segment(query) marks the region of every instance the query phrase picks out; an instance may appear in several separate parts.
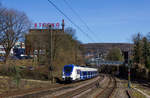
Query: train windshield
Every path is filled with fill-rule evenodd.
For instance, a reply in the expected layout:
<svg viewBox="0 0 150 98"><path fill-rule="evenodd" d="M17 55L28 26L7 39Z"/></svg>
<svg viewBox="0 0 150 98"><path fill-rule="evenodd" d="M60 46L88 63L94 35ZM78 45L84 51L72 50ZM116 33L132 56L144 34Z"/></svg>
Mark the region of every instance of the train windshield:
<svg viewBox="0 0 150 98"><path fill-rule="evenodd" d="M74 67L71 66L65 66L64 68L64 72L67 73L71 73L72 72L72 68Z"/></svg>

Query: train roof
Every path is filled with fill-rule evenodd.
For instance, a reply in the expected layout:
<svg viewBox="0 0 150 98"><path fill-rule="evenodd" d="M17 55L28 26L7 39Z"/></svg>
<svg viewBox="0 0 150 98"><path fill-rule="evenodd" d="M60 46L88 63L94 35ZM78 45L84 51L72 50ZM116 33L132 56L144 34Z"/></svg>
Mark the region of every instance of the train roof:
<svg viewBox="0 0 150 98"><path fill-rule="evenodd" d="M72 64L68 64L68 65L63 66L65 67L66 66L70 66L81 69L92 70L97 70L97 68L93 68L85 66L81 66Z"/></svg>

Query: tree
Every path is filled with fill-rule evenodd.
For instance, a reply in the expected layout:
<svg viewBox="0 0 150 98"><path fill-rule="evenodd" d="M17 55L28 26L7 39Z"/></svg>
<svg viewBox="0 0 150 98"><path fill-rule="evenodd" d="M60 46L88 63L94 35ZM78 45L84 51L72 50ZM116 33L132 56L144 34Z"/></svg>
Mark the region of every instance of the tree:
<svg viewBox="0 0 150 98"><path fill-rule="evenodd" d="M134 43L133 56L134 56L133 61L137 63L142 63L142 37L140 33L138 33L133 39Z"/></svg>
<svg viewBox="0 0 150 98"><path fill-rule="evenodd" d="M64 32L69 35L71 36L69 37L73 37L71 38L75 40L76 39L75 34L76 30L70 27L66 28Z"/></svg>
<svg viewBox="0 0 150 98"><path fill-rule="evenodd" d="M150 68L150 46L148 41L146 37L144 37L143 40L143 47L142 52L143 50L142 55L144 64L146 68Z"/></svg>
<svg viewBox="0 0 150 98"><path fill-rule="evenodd" d="M0 15L7 9L3 7L1 3L0 4Z"/></svg>
<svg viewBox="0 0 150 98"><path fill-rule="evenodd" d="M5 9L1 4L0 2L0 32L6 29L6 27L3 27L2 29L2 25L4 21L3 17L3 13L6 11L6 7ZM1 44L1 43L0 42L0 44Z"/></svg>
<svg viewBox="0 0 150 98"><path fill-rule="evenodd" d="M79 46L81 45L81 42L77 40L75 35L76 31L76 30L70 27L69 27L65 29L66 38L68 39L65 40L68 44L67 43L65 48L64 46L65 50L67 46L67 48L70 48L67 50L72 50L73 60L74 58L74 64L78 65L84 62L82 62L83 60L83 56L81 50L82 52L83 47Z"/></svg>
<svg viewBox="0 0 150 98"><path fill-rule="evenodd" d="M148 34L146 36L147 39L150 43L150 32L148 32Z"/></svg>
<svg viewBox="0 0 150 98"><path fill-rule="evenodd" d="M22 38L25 32L27 32L28 29L30 25L30 23L28 19L28 18L25 13L17 11L18 10L8 9L4 11L0 16L0 21L1 19L0 26L0 42L3 46L5 51L5 63L9 55L11 50L17 41Z"/></svg>
<svg viewBox="0 0 150 98"><path fill-rule="evenodd" d="M123 61L123 57L120 49L118 48L114 48L110 50L106 57L106 60L117 61Z"/></svg>

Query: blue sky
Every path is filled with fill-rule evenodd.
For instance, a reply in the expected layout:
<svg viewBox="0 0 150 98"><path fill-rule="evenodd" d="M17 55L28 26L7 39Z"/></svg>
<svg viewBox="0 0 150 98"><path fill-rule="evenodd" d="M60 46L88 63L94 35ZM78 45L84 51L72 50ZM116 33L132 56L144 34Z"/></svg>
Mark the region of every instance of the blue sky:
<svg viewBox="0 0 150 98"><path fill-rule="evenodd" d="M107 42L116 42L114 43L121 42L131 42L132 37L135 33L140 32L142 32L145 36L149 31L150 33L150 0L66 0L75 10L83 19L88 25L94 33L94 34L88 31L87 29L78 18L68 7L64 2L63 0L50 0L52 1L67 15L78 25L90 36L96 41L91 40L81 32L75 27L62 15L51 5L49 4L47 0L0 0L2 2L3 6L16 9L20 11L24 11L33 23L38 22L55 22L53 23L60 22L60 24L62 19L65 19L65 26L68 27L72 27L77 30L76 31L76 35L77 39L84 43Z"/></svg>

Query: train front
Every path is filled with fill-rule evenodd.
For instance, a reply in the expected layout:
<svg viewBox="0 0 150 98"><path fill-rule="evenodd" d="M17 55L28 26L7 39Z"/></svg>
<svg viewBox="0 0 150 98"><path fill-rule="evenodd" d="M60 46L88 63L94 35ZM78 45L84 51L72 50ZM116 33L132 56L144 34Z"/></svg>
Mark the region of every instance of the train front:
<svg viewBox="0 0 150 98"><path fill-rule="evenodd" d="M68 81L72 81L73 79L73 71L74 65L65 65L63 69L63 75L62 76L63 80Z"/></svg>

